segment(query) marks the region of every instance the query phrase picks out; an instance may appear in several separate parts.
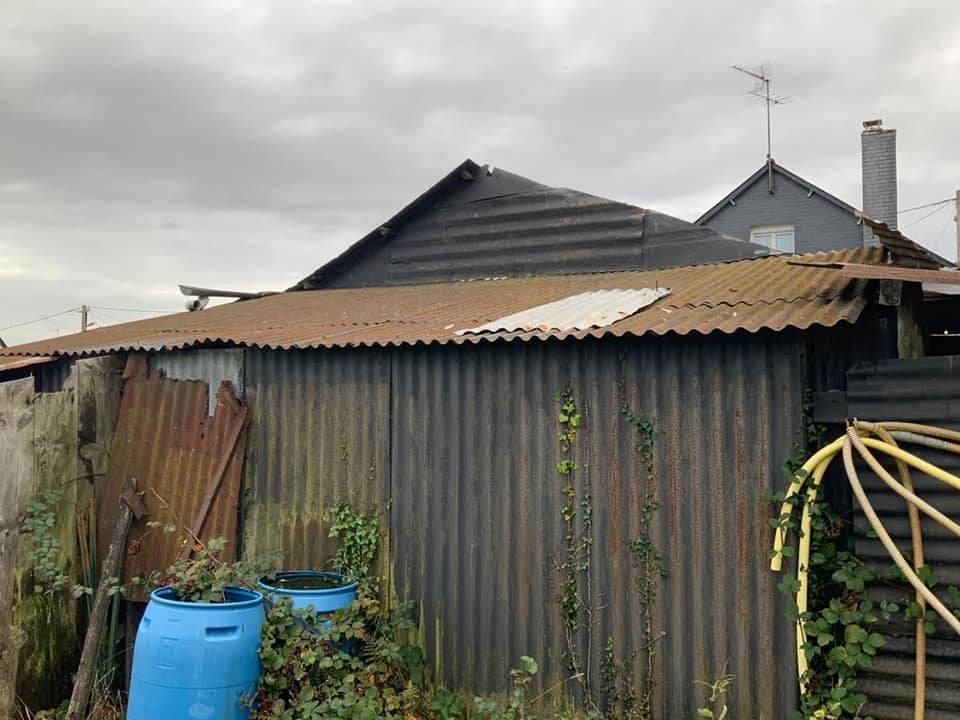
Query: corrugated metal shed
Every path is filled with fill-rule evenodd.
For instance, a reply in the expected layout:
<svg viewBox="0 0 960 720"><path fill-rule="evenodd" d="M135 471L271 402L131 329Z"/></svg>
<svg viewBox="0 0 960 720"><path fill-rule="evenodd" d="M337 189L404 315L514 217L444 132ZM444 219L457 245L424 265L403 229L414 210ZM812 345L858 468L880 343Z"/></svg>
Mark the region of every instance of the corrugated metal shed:
<svg viewBox="0 0 960 720"><path fill-rule="evenodd" d="M848 372L848 412L851 416L871 420L895 420L930 424L960 430L960 356L946 356L905 360L890 360L862 365ZM909 720L913 717L914 633L912 624L898 622L886 629L891 636L887 646L881 648L869 678L860 684L874 701L866 710L879 720ZM938 617L936 635L927 641L927 720L946 720L960 715L960 640ZM921 514L925 560L940 580L938 591L951 584L960 586L960 555L957 551L957 539L938 524ZM872 473L863 472L861 478L875 508L900 548L909 555L910 533L904 502ZM952 518L960 518L960 494L939 482L919 473L912 473L917 493ZM893 562L878 541L863 534L870 525L857 508L857 554L886 571ZM960 474L960 456L911 445L909 451L955 474ZM912 592L892 590L885 585L871 591L881 597L905 595L912 597Z"/></svg>
<svg viewBox="0 0 960 720"><path fill-rule="evenodd" d="M460 343L496 340L631 336L746 331L824 326L856 321L867 302L867 281L847 279L832 269L791 264L791 255L716 265L673 268L655 271L558 276L411 286L294 292L94 330L0 351L0 355L27 354L91 355L130 349L178 349L210 343L281 349ZM488 323L498 318L579 293L599 289L635 289L669 287L672 293L650 308L604 328L569 332L494 333L460 336L457 331ZM829 253L813 256L827 262L882 262L884 252L880 247Z"/></svg>

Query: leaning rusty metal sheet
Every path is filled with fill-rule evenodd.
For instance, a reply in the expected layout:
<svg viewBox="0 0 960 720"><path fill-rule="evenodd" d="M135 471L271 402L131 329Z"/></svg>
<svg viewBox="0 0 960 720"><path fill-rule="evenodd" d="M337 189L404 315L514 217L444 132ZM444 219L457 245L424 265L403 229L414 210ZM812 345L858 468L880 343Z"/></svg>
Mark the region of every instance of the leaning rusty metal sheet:
<svg viewBox="0 0 960 720"><path fill-rule="evenodd" d="M822 267L833 269L842 275L849 278L896 280L911 282L934 283L946 285L960 285L960 272L956 269L935 269L904 267L896 265L875 265L856 263L838 263L806 262L801 259L791 264Z"/></svg>
<svg viewBox="0 0 960 720"><path fill-rule="evenodd" d="M246 432L246 408L236 399L232 386L224 382L218 393L215 414L208 418L208 388L204 382L174 380L158 377L138 377L125 385L106 481L99 494L98 530L99 556L103 557L116 518L117 498L125 479L135 478L149 514L133 524L129 536L125 575L126 580L166 568L176 559L184 527L193 527L196 514L221 462L226 459L225 471L198 536L205 540L220 536L228 539L226 554L232 559L236 545L238 508ZM169 533L147 527L149 520L175 524L179 532ZM131 598L138 600L146 599L142 588L134 587Z"/></svg>
<svg viewBox="0 0 960 720"><path fill-rule="evenodd" d="M617 289L589 291L575 295L550 303L535 306L479 326L457 331L456 335L540 330L544 332L582 330L608 326L630 316L671 292L666 288L644 288L637 290L621 290Z"/></svg>
<svg viewBox="0 0 960 720"><path fill-rule="evenodd" d="M2 350L0 355L31 354L91 355L130 349L176 349L209 343L273 349L293 349L459 343L498 340L629 336L773 330L827 326L856 321L867 302L867 281L846 278L829 268L791 264L795 256L787 255L714 265L679 267L651 271L542 276L500 280L291 292L185 313L124 324ZM538 305L551 303L576 294L603 289L637 289L669 287L672 293L646 310L607 327L584 330L487 333L461 336L456 331L481 325ZM874 247L807 256L822 262L882 263L885 250Z"/></svg>

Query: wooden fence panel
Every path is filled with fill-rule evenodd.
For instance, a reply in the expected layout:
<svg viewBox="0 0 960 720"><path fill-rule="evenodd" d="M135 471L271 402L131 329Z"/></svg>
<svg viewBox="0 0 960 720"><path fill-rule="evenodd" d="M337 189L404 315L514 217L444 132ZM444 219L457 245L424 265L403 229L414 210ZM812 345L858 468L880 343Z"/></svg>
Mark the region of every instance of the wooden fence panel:
<svg viewBox="0 0 960 720"><path fill-rule="evenodd" d="M12 607L15 593L19 519L25 497L21 487L32 482L34 471L33 435L34 411L33 378L27 378L0 384L0 717L12 717L15 703L18 656L23 634L13 626Z"/></svg>

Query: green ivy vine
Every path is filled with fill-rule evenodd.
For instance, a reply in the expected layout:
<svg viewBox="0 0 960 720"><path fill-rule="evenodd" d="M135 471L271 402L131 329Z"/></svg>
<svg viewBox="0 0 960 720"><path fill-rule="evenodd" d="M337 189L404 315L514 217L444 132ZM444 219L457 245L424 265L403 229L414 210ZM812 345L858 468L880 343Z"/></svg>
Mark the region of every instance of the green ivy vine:
<svg viewBox="0 0 960 720"><path fill-rule="evenodd" d="M55 533L56 508L62 497L62 492L58 489L47 489L40 492L37 497L26 505L25 513L20 523L20 531L31 536L30 546L26 556L26 565L33 569L34 587L38 592L52 594L66 587L70 580L59 563L61 544Z"/></svg>
<svg viewBox="0 0 960 720"><path fill-rule="evenodd" d="M629 550L632 564L637 571L636 587L642 638L638 652L643 668L643 680L640 691L626 697L635 703L633 710L635 717L645 720L652 718L652 695L655 682L655 668L656 646L667 633L654 627L653 613L659 581L670 576L663 557L651 534L651 525L656 512L661 506L655 490L655 462L654 457L655 425L653 419L648 416L636 413L631 409L626 399L625 385L621 380L621 414L632 429L635 447L644 475L642 494L643 502L639 515L639 534L629 542Z"/></svg>
<svg viewBox="0 0 960 720"><path fill-rule="evenodd" d="M581 650L584 632L587 637L585 643L589 649L590 617L589 581L590 559L593 544L592 529L592 501L589 484L578 501L574 474L580 467L575 458L574 445L582 419L571 390L567 389L557 394L559 432L558 436L560 455L556 468L561 480L561 493L564 499L560 514L564 525L563 553L556 563L561 576L559 601L564 627L564 648L562 657L567 671L580 682L586 699L590 697L590 679ZM577 520L579 508L580 518L579 526Z"/></svg>
<svg viewBox="0 0 960 720"><path fill-rule="evenodd" d="M337 572L360 581L366 581L374 564L378 548L380 524L380 515L365 515L346 503L338 503L330 508L331 522L329 537L341 539L340 545L333 559L333 567Z"/></svg>

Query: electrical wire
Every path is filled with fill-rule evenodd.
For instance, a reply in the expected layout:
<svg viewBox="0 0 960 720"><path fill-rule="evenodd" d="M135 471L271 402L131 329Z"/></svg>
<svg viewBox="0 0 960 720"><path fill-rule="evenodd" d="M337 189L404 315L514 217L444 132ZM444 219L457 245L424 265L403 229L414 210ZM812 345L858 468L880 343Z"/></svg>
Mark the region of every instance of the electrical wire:
<svg viewBox="0 0 960 720"><path fill-rule="evenodd" d="M947 198L947 199L909 208L903 210L899 210L897 214L902 214L925 208L942 205L946 203L955 202L955 198Z"/></svg>
<svg viewBox="0 0 960 720"><path fill-rule="evenodd" d="M950 207L946 204L939 204L935 209L916 220L906 225L902 228L900 228L901 231L913 226L922 221L934 215L939 212L945 208Z"/></svg>
<svg viewBox="0 0 960 720"><path fill-rule="evenodd" d="M69 309L27 321L0 328L0 332L11 329L21 327L64 315L72 312L76 312L81 309L78 307L74 307Z"/></svg>
<svg viewBox="0 0 960 720"><path fill-rule="evenodd" d="M89 305L90 308L107 311L122 312L145 313L149 313L166 314L175 312L176 311L165 309L143 309L123 308L103 306Z"/></svg>

